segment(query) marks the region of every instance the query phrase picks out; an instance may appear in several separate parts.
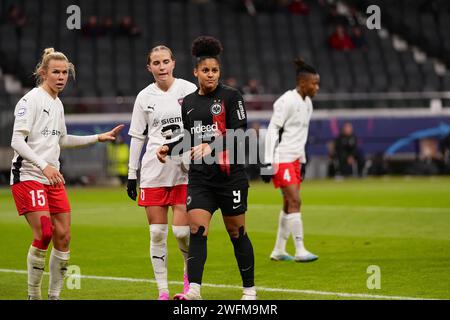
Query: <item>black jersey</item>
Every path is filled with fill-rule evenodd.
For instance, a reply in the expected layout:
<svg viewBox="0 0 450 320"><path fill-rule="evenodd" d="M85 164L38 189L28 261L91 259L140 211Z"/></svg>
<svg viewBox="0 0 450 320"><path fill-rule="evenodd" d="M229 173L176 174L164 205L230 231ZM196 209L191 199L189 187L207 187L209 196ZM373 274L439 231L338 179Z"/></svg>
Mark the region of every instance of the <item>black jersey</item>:
<svg viewBox="0 0 450 320"><path fill-rule="evenodd" d="M229 154L226 145L231 142L226 140L227 129L241 129L245 130L247 126L247 118L242 95L235 89L219 83L215 90L205 95L200 95L198 90L185 97L182 104L182 119L185 132L189 134L191 147L204 143L208 143L212 146L214 146L213 142L218 138L222 139L222 148L214 149L213 156L222 161L216 161L212 164L191 162L189 170L189 183L195 184L198 183L202 184L227 186L241 184L248 184L247 178L243 164L236 163L236 155ZM240 152L239 146L234 145L234 152ZM182 143L186 145L186 134ZM172 149L174 145L168 147Z"/></svg>

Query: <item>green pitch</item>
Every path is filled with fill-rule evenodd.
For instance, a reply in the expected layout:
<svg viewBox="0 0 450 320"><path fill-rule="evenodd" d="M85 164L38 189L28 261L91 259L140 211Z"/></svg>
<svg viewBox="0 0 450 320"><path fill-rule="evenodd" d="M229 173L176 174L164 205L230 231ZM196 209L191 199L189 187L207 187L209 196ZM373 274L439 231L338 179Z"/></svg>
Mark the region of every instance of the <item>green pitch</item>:
<svg viewBox="0 0 450 320"><path fill-rule="evenodd" d="M258 291L259 299L364 299L397 297L450 299L450 178L387 178L377 180L372 179L337 181L305 181L302 193L303 205L302 209L306 247L321 257L318 261L307 264L269 261L269 256L274 244L281 199L280 194L269 185L252 183L249 195L249 210L247 216L248 231L254 247L256 263L255 275L256 285L264 288ZM81 288L70 290L64 287L62 299L155 299L157 295L156 284L151 281L153 274L149 258L149 233L144 210L127 198L124 188L85 188L67 187L73 211L72 220L71 265L78 265L83 276L113 277L109 278L81 278ZM26 254L32 239L31 232L24 218L17 216L9 188L2 188L0 194L0 299L26 299L26 274L19 271L26 270ZM202 292L204 299L239 299L241 295L239 275L231 245L222 222L220 212L215 212L208 241L208 255L203 282L212 286L204 286ZM182 271L182 259L171 231L169 235L169 276L171 295L181 291ZM374 274L367 271L369 266L378 266L380 273L380 289L368 289L367 284L374 283ZM43 294L47 290L48 276L43 277ZM288 250L294 254L293 243L290 239Z"/></svg>

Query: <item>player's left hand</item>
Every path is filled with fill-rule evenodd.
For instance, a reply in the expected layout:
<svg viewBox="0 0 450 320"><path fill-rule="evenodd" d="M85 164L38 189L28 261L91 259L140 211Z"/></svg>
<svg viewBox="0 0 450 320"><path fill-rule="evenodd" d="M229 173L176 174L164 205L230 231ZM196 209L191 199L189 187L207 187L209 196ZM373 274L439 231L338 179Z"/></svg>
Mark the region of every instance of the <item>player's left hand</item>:
<svg viewBox="0 0 450 320"><path fill-rule="evenodd" d="M271 180L274 174L274 169L272 165L270 164L262 164L260 168L260 175L262 180L266 183L270 183Z"/></svg>
<svg viewBox="0 0 450 320"><path fill-rule="evenodd" d="M301 181L304 181L306 177L306 163L302 163L301 166Z"/></svg>
<svg viewBox="0 0 450 320"><path fill-rule="evenodd" d="M135 179L128 179L127 186L127 193L130 198L135 201L137 197L137 180Z"/></svg>
<svg viewBox="0 0 450 320"><path fill-rule="evenodd" d="M211 154L212 150L209 144L207 143L203 143L201 144L196 146L192 148L191 149L191 159L194 160L198 160L210 154Z"/></svg>
<svg viewBox="0 0 450 320"><path fill-rule="evenodd" d="M121 124L112 129L112 130L98 135L98 141L101 142L111 141L115 141L116 137L123 128L124 126L125 125Z"/></svg>

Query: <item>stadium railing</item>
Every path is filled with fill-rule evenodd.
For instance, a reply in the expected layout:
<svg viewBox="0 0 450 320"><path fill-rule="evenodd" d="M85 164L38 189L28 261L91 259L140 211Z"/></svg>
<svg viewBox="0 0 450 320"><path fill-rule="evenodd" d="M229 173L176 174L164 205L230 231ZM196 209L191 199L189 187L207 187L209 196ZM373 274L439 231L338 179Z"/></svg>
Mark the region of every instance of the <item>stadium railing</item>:
<svg viewBox="0 0 450 320"><path fill-rule="evenodd" d="M442 135L450 123L450 92L386 92L384 93L320 93L314 99L315 110L313 114L310 128L309 147L312 157L326 158L327 154L326 144L337 134L338 127L345 121L352 121L358 136L364 144L363 148L367 155L384 152L397 141L407 137L410 133L420 130L438 128L435 131ZM65 108L68 130L73 134L91 134L105 130L118 123L129 125L135 97L94 97L90 98L62 97ZM107 176L105 162L105 150L95 147L87 152L62 152L66 163L65 168L72 177L85 175L103 178ZM244 95L247 107L249 123L258 122L263 129L268 123L272 114L272 105L279 95ZM9 148L12 126L14 105L6 110L0 110L1 120L1 131L0 148L5 151ZM398 106L405 106L396 108L355 108L355 101L362 106L366 105L365 101L372 105L378 101L391 103L396 102ZM402 150L397 156L414 158L415 147L412 142ZM9 170L10 159L1 159L0 170ZM340 103L344 108L323 108L324 105ZM124 135L127 141L127 128L124 128ZM412 107L410 100L418 107ZM91 161L95 158L100 161Z"/></svg>
<svg viewBox="0 0 450 320"><path fill-rule="evenodd" d="M344 109L367 109L390 108L394 109L399 108L406 108L417 107L425 109L431 107L450 107L450 91L445 92L391 92L369 93L319 93L314 99L314 104L315 110ZM70 97L62 98L65 106L66 114L75 113L126 113L131 111L133 106L135 97ZM272 110L273 103L280 95L265 94L263 95L244 95L246 106L248 111Z"/></svg>

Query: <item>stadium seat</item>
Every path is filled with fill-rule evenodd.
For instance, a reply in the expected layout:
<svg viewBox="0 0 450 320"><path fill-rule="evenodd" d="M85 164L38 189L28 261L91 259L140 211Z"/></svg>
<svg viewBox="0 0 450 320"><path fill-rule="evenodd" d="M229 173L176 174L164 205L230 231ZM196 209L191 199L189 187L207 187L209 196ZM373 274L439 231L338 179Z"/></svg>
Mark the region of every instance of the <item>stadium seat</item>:
<svg viewBox="0 0 450 320"><path fill-rule="evenodd" d="M112 17L115 22L129 14L142 31L140 38L117 38L110 36L93 39L83 37L81 32L68 30L59 16L73 2L69 0L48 0L43 1L23 1L23 7L32 27L23 29L20 39L13 26L5 24L0 25L0 38L9 40L0 42L1 67L4 71L17 74L23 83L30 83L29 74L45 46L52 46L66 53L79 70L79 78L72 92L80 95L98 93L102 95L128 94L134 95L152 79L145 70L145 56L150 48L158 44L165 44L173 49L177 60L176 76L192 80L192 61L190 53L190 44L197 35L208 33L221 39L225 48L222 58L224 76L234 76L242 86L251 78L257 78L269 93L278 94L293 86L294 69L292 59L298 55L317 67L321 75L322 88L323 92L365 92L441 90L450 87L448 77L438 77L430 58L423 65L415 61L411 47L399 52L395 49L390 36L382 38L376 31L364 32L369 50L361 51L356 49L348 52L336 52L328 49L327 40L332 27L327 24L327 9L315 2L309 2L310 11L308 15L300 16L274 10L270 11L260 10L254 18L245 11L237 11L227 2L210 0L206 2L189 1L133 0L126 2L119 0L102 2L90 0L80 0L76 3L82 8L82 24L92 15L96 15L101 23L106 17ZM450 60L450 33L444 31L450 29L449 13L445 10L434 13L428 10L420 10L420 1L393 1L375 0L369 4L377 4L383 9L383 25L427 52L434 52L445 61ZM363 12L369 0L347 1ZM4 10L12 2L8 0L0 7ZM130 67L119 66L125 64Z"/></svg>

